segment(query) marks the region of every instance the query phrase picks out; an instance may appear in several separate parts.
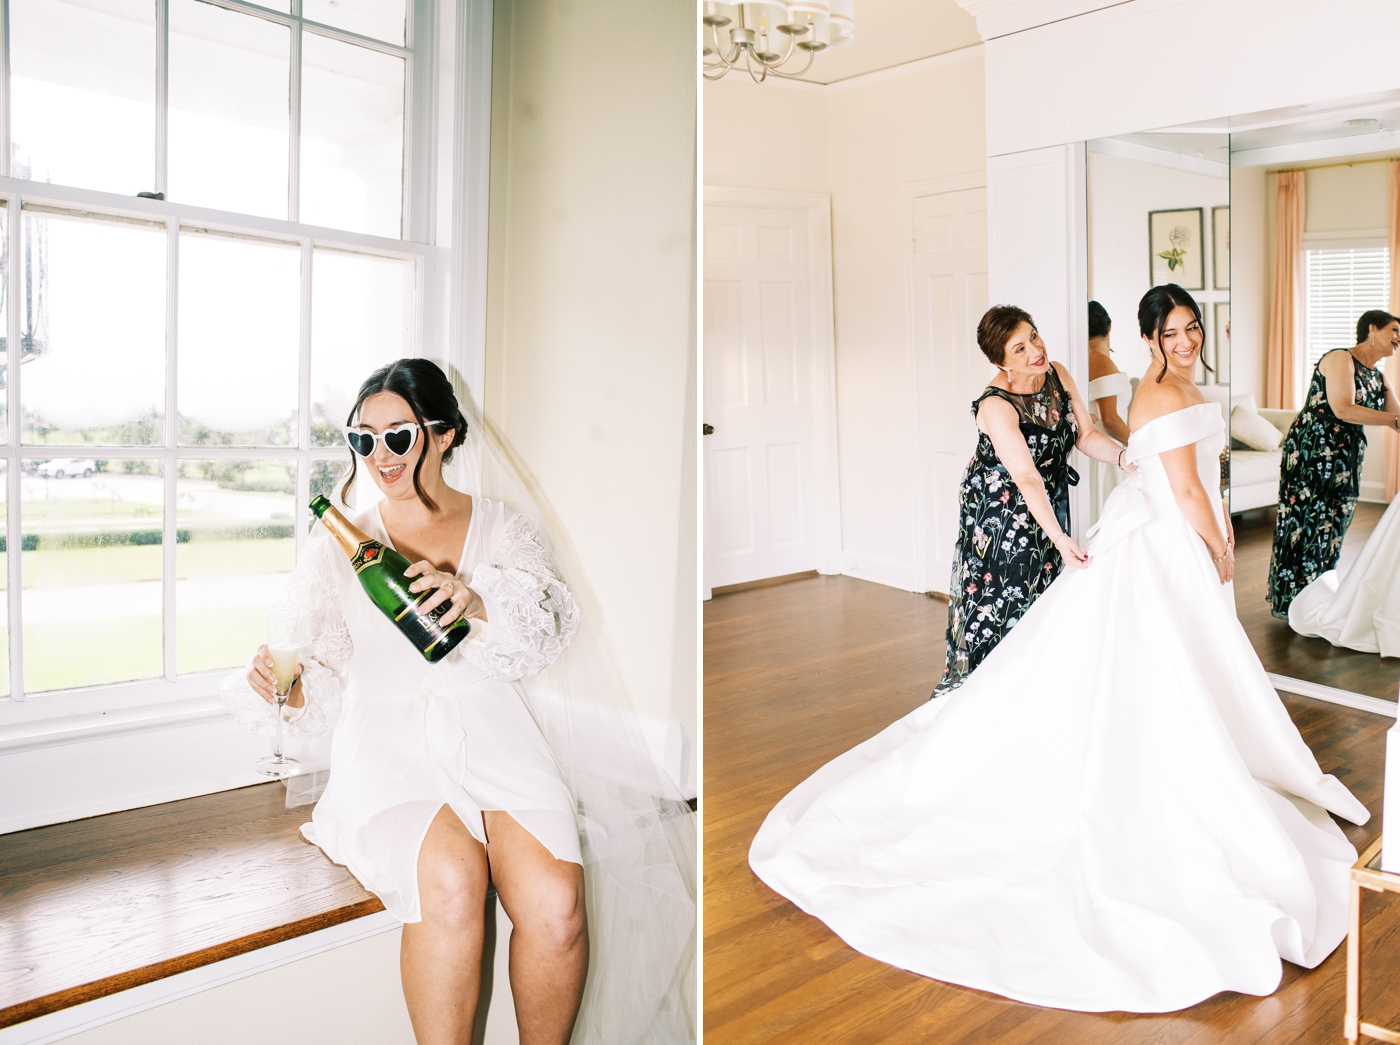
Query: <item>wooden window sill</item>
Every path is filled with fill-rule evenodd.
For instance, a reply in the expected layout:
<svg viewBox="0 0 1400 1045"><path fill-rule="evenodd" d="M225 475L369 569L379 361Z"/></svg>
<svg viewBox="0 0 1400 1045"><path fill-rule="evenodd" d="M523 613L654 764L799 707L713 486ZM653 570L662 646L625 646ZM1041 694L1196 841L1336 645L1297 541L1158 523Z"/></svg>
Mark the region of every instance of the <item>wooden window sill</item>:
<svg viewBox="0 0 1400 1045"><path fill-rule="evenodd" d="M383 910L382 903L299 835L299 826L309 818L311 806L286 810L284 787L271 783L0 836L0 1029Z"/></svg>

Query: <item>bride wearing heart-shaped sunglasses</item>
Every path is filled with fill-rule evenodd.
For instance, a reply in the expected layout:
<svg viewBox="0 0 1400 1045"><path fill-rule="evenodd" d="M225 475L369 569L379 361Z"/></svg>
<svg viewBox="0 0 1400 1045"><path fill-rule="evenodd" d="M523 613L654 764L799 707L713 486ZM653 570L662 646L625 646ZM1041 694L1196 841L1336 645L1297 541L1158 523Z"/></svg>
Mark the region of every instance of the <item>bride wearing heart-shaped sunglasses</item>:
<svg viewBox="0 0 1400 1045"><path fill-rule="evenodd" d="M419 1043L471 1041L480 987L488 885L493 885L511 921L510 980L523 1044L636 1040L640 1034L685 1017L687 947L694 924L694 880L684 854L694 847L693 817L629 735L610 683L581 669L598 640L587 640L561 660L579 632L580 611L556 564L549 537L539 520L481 492L529 507L529 496L498 448L467 424L447 376L430 360L402 359L375 372L362 386L344 429L352 465L335 498L361 530L411 559L412 592L435 590L419 606L425 613L451 599L443 626L462 616L472 619L472 636L436 665L427 662L363 592L348 559L321 525L315 527L293 577L286 601L310 621L287 714L292 735L334 732L329 782L303 834L346 867L403 922L401 965L404 994ZM264 646L225 686L225 702L245 726L274 725L272 663ZM361 465L382 497L357 511L350 507ZM457 489L443 475L459 450L466 460L453 466Z"/></svg>

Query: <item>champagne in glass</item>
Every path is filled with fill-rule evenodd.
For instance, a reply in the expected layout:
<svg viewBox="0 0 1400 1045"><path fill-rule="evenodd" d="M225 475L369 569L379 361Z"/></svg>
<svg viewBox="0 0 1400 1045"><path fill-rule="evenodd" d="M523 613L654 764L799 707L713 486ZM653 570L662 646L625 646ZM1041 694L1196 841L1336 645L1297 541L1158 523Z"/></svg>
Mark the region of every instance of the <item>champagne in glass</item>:
<svg viewBox="0 0 1400 1045"><path fill-rule="evenodd" d="M276 680L275 699L277 718L277 738L274 754L256 760L254 769L261 774L274 777L286 777L299 773L301 768L297 760L285 757L283 753L283 721L284 709L296 680L301 648L299 640L308 624L307 618L274 608L265 612L268 653L273 662L273 669Z"/></svg>

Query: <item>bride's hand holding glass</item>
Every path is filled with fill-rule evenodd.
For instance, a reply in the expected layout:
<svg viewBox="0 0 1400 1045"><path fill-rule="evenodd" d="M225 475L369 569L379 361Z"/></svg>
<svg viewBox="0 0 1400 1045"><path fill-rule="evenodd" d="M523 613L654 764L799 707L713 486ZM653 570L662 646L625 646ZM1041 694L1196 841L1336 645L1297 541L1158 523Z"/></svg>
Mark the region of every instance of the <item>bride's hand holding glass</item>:
<svg viewBox="0 0 1400 1045"><path fill-rule="evenodd" d="M248 683L260 697L270 704L276 704L277 680L274 661L268 646L264 644L259 646L253 658L247 674ZM301 683L302 664L298 660L295 670L295 677L286 702L289 707L299 708L304 705L305 699Z"/></svg>

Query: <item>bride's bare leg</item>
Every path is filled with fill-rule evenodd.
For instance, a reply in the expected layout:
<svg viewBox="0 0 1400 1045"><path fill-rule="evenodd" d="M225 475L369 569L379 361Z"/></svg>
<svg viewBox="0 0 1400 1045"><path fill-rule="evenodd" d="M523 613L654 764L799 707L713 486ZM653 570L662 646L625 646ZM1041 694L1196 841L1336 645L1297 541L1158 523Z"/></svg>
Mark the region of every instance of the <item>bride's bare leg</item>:
<svg viewBox="0 0 1400 1045"><path fill-rule="evenodd" d="M579 1010L588 964L588 945L582 868L578 864L555 859L532 835L505 812L484 813L491 871L499 897L513 925L510 947L510 979L522 1045L567 1045Z"/></svg>
<svg viewBox="0 0 1400 1045"><path fill-rule="evenodd" d="M404 994L418 1045L466 1045L471 1041L481 980L485 900L489 876L486 852L448 806L440 808L422 844L417 865L422 921L403 926L401 949L401 971Z"/></svg>

